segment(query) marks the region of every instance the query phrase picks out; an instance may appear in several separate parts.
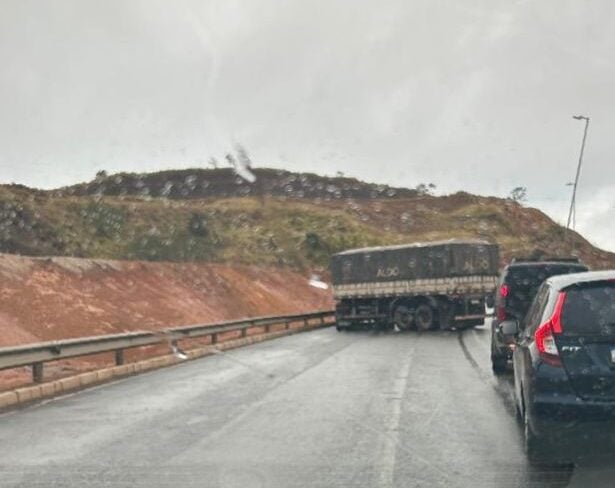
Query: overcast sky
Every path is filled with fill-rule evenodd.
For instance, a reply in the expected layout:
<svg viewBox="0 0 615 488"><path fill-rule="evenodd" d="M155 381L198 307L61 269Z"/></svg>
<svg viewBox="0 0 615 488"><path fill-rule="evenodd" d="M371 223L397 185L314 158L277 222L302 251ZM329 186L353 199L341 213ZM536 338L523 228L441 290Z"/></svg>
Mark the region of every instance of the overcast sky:
<svg viewBox="0 0 615 488"><path fill-rule="evenodd" d="M529 204L541 208L559 221L565 221L576 167L584 123L570 118L578 112L592 117L578 196L577 229L600 246L615 251L615 136L615 3L611 0L345 0L176 0L172 1L0 0L0 180L48 188L91 179L99 169L110 172L205 166L211 156L221 159L236 141L245 145L256 164L332 175L339 171L365 180L410 187L433 181L439 194L460 190L506 196L514 186L527 186Z"/></svg>

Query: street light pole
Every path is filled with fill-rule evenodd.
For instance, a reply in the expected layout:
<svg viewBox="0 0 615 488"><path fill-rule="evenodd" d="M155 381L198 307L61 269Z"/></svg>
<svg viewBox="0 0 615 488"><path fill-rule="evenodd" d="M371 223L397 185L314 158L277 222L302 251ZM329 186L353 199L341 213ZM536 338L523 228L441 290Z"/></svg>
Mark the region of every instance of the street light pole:
<svg viewBox="0 0 615 488"><path fill-rule="evenodd" d="M576 214L576 195L578 182L579 178L587 135L590 118L582 115L573 116L574 119L579 120L585 120L585 125L584 132L579 158L576 174L573 186L573 190L568 218L567 223L567 229L569 229L572 217L574 211Z"/></svg>

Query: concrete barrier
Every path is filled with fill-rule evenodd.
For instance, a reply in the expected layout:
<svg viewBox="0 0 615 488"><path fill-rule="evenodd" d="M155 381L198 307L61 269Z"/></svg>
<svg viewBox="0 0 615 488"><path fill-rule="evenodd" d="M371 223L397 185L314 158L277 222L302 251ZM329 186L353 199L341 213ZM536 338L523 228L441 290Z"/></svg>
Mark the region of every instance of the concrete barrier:
<svg viewBox="0 0 615 488"><path fill-rule="evenodd" d="M8 391L6 392L0 393L0 409L10 407L18 404L19 400L16 391Z"/></svg>

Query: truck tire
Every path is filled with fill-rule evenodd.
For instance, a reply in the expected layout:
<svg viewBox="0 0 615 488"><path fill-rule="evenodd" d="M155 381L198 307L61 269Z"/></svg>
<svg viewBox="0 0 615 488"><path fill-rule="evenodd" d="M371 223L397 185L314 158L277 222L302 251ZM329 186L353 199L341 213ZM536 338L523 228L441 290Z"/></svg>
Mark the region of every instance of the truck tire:
<svg viewBox="0 0 615 488"><path fill-rule="evenodd" d="M401 331L406 331L412 329L414 326L414 317L413 311L407 304L401 304L396 306L393 312L393 324Z"/></svg>
<svg viewBox="0 0 615 488"><path fill-rule="evenodd" d="M435 322L435 314L433 308L429 305L425 303L421 303L415 310L414 317L414 322L418 330L426 331L434 328Z"/></svg>

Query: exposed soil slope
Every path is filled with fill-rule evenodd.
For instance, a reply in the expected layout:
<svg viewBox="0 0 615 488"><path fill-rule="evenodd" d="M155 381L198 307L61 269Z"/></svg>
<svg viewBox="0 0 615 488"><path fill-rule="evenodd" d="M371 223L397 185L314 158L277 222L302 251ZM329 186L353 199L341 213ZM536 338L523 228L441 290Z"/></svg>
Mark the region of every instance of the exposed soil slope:
<svg viewBox="0 0 615 488"><path fill-rule="evenodd" d="M162 263L97 260L70 258L26 258L0 254L0 346L75 337L139 330L148 330L191 324L262 315L292 313L331 308L330 292L309 286L307 278L288 269L264 268L197 263Z"/></svg>

